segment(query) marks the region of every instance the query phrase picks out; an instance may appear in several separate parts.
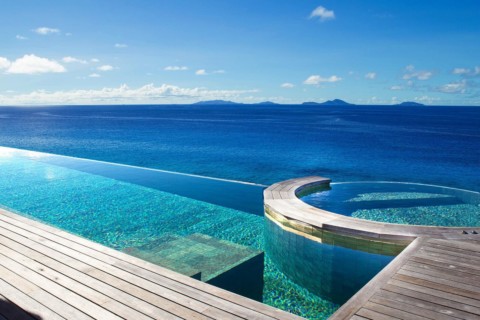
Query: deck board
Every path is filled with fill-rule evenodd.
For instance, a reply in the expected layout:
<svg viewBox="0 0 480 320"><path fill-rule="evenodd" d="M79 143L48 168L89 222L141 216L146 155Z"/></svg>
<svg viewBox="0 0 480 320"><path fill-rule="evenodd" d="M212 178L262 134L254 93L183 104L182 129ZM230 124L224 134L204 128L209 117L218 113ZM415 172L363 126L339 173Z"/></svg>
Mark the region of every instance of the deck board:
<svg viewBox="0 0 480 320"><path fill-rule="evenodd" d="M463 319L480 320L480 276L477 255L480 251L480 244L474 241L454 240L443 240L431 238L419 238L383 270L352 298L337 311L330 319L355 319L361 317L372 319L442 319L446 320ZM472 260L467 258L470 251L472 255Z"/></svg>
<svg viewBox="0 0 480 320"><path fill-rule="evenodd" d="M4 210L0 209L0 302L18 307L11 312L18 312L17 319L40 317L44 319L214 319L302 319L296 316L199 281L60 230ZM0 313L0 319L10 319L13 315Z"/></svg>

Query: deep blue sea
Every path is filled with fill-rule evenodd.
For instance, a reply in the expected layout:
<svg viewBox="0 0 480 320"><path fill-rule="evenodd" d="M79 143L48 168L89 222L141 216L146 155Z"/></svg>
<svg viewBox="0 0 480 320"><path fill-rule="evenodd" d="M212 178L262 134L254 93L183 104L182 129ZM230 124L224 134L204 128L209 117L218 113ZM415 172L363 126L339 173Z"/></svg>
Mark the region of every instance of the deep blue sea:
<svg viewBox="0 0 480 320"><path fill-rule="evenodd" d="M226 105L222 106L194 105L120 106L7 107L0 107L0 145L66 155L202 175L267 184L290 178L312 175L326 176L335 181L384 180L429 183L480 191L480 108L472 107L319 106L285 105Z"/></svg>

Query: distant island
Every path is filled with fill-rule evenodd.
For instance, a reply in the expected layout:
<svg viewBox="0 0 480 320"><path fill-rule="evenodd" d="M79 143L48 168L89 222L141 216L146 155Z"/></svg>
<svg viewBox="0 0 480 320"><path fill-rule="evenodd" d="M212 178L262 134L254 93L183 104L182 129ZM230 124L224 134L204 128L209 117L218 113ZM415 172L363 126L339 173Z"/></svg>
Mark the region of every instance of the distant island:
<svg viewBox="0 0 480 320"><path fill-rule="evenodd" d="M278 105L278 103L273 102L269 101L266 101L257 103L254 104L263 105Z"/></svg>
<svg viewBox="0 0 480 320"><path fill-rule="evenodd" d="M243 103L232 102L234 101L220 100L210 100L206 101L200 101L192 104L197 105L238 105Z"/></svg>
<svg viewBox="0 0 480 320"><path fill-rule="evenodd" d="M192 104L197 105L244 105L247 103L239 103L227 100L208 100L206 101L202 101L194 103ZM274 102L268 101L262 101L264 102L253 103L251 104L258 105L277 105L279 104Z"/></svg>
<svg viewBox="0 0 480 320"><path fill-rule="evenodd" d="M302 105L321 105L336 106L340 106L355 105L339 99L335 99L333 100L329 100L321 103L315 102L303 102Z"/></svg>
<svg viewBox="0 0 480 320"><path fill-rule="evenodd" d="M265 101L256 103L240 103L232 101L226 100L208 100L206 101L200 101L192 104L195 105L281 105L274 102L269 101ZM301 103L301 105L322 106L355 106L355 104L349 103L343 100L339 99L330 100L323 102L319 102L309 101ZM410 101L406 101L398 104L392 105L393 106L405 107L412 106L426 106L420 103Z"/></svg>
<svg viewBox="0 0 480 320"><path fill-rule="evenodd" d="M394 106L425 106L424 104L410 101L405 101L407 102L403 102L399 104L395 104Z"/></svg>

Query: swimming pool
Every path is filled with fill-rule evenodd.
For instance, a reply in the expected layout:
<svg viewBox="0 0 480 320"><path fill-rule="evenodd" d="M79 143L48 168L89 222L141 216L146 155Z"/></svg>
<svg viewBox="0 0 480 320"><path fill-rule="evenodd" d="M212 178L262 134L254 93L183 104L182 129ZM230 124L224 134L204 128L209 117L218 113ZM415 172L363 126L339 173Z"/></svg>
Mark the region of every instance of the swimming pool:
<svg viewBox="0 0 480 320"><path fill-rule="evenodd" d="M349 183L332 183L328 189L324 189L301 196L301 200L313 206L332 212L355 218L397 224L452 227L480 227L480 193L466 190L423 184L392 182L351 182Z"/></svg>
<svg viewBox="0 0 480 320"><path fill-rule="evenodd" d="M65 230L212 284L226 288L274 306L308 318L321 319L328 317L348 298L391 260L391 256L373 255L323 244L289 233L267 219L263 215L263 186L259 185L169 172L0 147L0 205L7 209ZM240 276L249 285L241 287L231 279Z"/></svg>

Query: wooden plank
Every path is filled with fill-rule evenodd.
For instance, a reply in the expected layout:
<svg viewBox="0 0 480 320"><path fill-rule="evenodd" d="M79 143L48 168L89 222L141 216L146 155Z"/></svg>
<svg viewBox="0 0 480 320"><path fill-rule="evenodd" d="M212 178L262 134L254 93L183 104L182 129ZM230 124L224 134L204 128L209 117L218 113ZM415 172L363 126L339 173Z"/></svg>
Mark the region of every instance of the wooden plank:
<svg viewBox="0 0 480 320"><path fill-rule="evenodd" d="M448 264L459 267L463 267L472 269L478 271L480 271L480 265L471 264L469 261L466 261L462 259L458 259L452 258L443 254L434 253L430 252L416 252L415 257L430 259L434 260L434 261Z"/></svg>
<svg viewBox="0 0 480 320"><path fill-rule="evenodd" d="M135 275L116 268L113 266L85 255L72 249L33 234L29 234L27 231L17 228L18 234L22 234L27 237L19 240L21 242L32 241L54 250L63 254L70 259L75 259L95 268L100 269L111 276L121 279L125 282L134 285L138 285L148 291L154 292L159 296L164 298L159 305L167 311L175 314L180 317L185 317L193 319L204 319L207 317L201 314L203 312L209 313L214 311L209 306L183 296L164 287L160 287L149 281L141 278ZM17 235L6 228L16 229L15 227L2 225L0 228L0 233L11 238ZM93 271L89 271L88 274L91 275ZM190 310L195 308L198 310Z"/></svg>
<svg viewBox="0 0 480 320"><path fill-rule="evenodd" d="M459 251L453 251L456 249L442 246L426 246L421 250L423 251L432 252L442 254L444 254L450 257L455 257L455 259L462 258L460 259L468 260L468 261L480 263L480 257L475 257L477 256L467 253L463 253Z"/></svg>
<svg viewBox="0 0 480 320"><path fill-rule="evenodd" d="M455 249L466 250L475 252L480 253L480 241L474 241L474 240L466 242L464 241L455 241L439 239L431 239L429 242L433 244L438 244L443 246L450 247Z"/></svg>
<svg viewBox="0 0 480 320"><path fill-rule="evenodd" d="M69 290L65 290L65 288L53 281L30 269L2 254L0 254L0 264L4 267L24 278L36 284L43 289L65 302L93 317L99 317L103 319L108 319L115 320L121 318L113 313L104 309L97 304L84 298L76 293ZM100 304L107 301L99 301Z"/></svg>
<svg viewBox="0 0 480 320"><path fill-rule="evenodd" d="M405 311L413 314L423 316L431 319L446 320L456 320L457 318L438 311L440 310L444 311L436 305L427 303L414 299L397 294L386 291L380 290L369 301L386 306L397 309Z"/></svg>
<svg viewBox="0 0 480 320"><path fill-rule="evenodd" d="M463 304L472 306L476 308L480 308L480 304L478 300L444 291L438 289L425 286L421 283L417 284L414 282L407 281L403 281L401 278L407 277L399 275L401 279L392 278L389 282L389 284L405 288L422 293L430 294L430 295L443 298Z"/></svg>
<svg viewBox="0 0 480 320"><path fill-rule="evenodd" d="M213 304L216 305L219 298L226 300L225 302L230 302L229 307L249 309L253 310L252 316L257 317L263 315L280 319L302 319L302 318L249 299L245 298L233 293L198 281L142 260L92 242L88 240L72 235L64 231L39 223L17 215L7 212L4 216L0 215L0 219L8 222L13 225L20 226L34 233L39 230L46 231L43 235L48 239L63 243L70 247L75 246L75 249L81 252L87 252L92 255L102 253L104 258L106 256L120 260L127 261L133 265L159 274L177 282L184 285L183 290L189 287L205 293L203 298L214 299Z"/></svg>
<svg viewBox="0 0 480 320"><path fill-rule="evenodd" d="M394 279L412 283L426 287L442 291L461 296L466 297L477 300L480 304L480 293L461 288L460 286L453 286L449 284L445 284L446 281L441 279L433 280L432 277L428 277L423 275L405 271L401 270L392 278Z"/></svg>
<svg viewBox="0 0 480 320"><path fill-rule="evenodd" d="M145 315L111 298L99 291L97 291L87 286L83 283L75 280L43 264L41 264L22 254L0 244L0 256L8 257L10 259L32 271L52 281L92 302L102 308L102 311L107 310L116 315L123 318L132 318L146 320L153 319ZM94 312L99 312L98 309ZM106 315L110 316L107 312Z"/></svg>
<svg viewBox="0 0 480 320"><path fill-rule="evenodd" d="M399 319L382 313L381 313L365 308L360 308L362 309L359 309L357 314L355 314L368 319L383 320L394 320Z"/></svg>
<svg viewBox="0 0 480 320"><path fill-rule="evenodd" d="M282 199L282 197L280 191L272 190L271 193L272 191L272 196L274 200L277 199Z"/></svg>
<svg viewBox="0 0 480 320"><path fill-rule="evenodd" d="M403 265L415 251L423 245L428 240L423 238L418 238L405 249L377 275L371 280L336 312L329 318L333 320L347 319L356 314L359 309L367 303L371 296L385 284Z"/></svg>
<svg viewBox="0 0 480 320"><path fill-rule="evenodd" d="M41 315L42 318L54 320L63 320L65 319L53 311L32 298L3 280L0 272L0 285L1 291L3 295L8 296L8 300L15 304L20 308L31 314L35 317L35 315ZM7 299L3 296L4 300ZM0 305L0 311L2 308Z"/></svg>
<svg viewBox="0 0 480 320"><path fill-rule="evenodd" d="M433 248L442 250L450 252L450 254L459 254L463 256L467 255L465 256L471 257L476 260L480 260L480 252L476 251L466 250L462 247L464 246L448 246L443 243L440 244L436 243L429 242L427 248ZM454 243L457 241L451 241L450 242Z"/></svg>
<svg viewBox="0 0 480 320"><path fill-rule="evenodd" d="M90 320L94 318L75 308L61 300L55 296L44 290L35 284L23 278L17 274L0 265L0 271L1 279L38 302L57 313L66 319L75 319Z"/></svg>
<svg viewBox="0 0 480 320"><path fill-rule="evenodd" d="M382 296L397 301L407 303L440 313L450 315L456 318L465 319L480 320L480 316L473 313L480 314L480 309L478 309L446 299L438 297L412 290L388 284L387 283L379 293Z"/></svg>
<svg viewBox="0 0 480 320"><path fill-rule="evenodd" d="M14 241L1 235L3 229L0 229L0 243L9 248L23 253L29 257L37 261L41 261L44 265L88 286L132 308L137 308L142 310L142 312L153 318L164 319L179 319L179 318L157 307L153 304L147 303L151 296L155 296L148 291L138 288L141 293L137 296L131 293L135 292L122 285L123 283L121 279L115 278L97 269L102 274L96 278L87 273L95 268L88 265L40 245L31 242L27 240L22 241L22 244ZM153 299L153 302L162 306L170 301L162 299ZM109 286L106 282L106 279L110 280Z"/></svg>
<svg viewBox="0 0 480 320"><path fill-rule="evenodd" d="M365 318L357 315L353 315L350 319L351 320L368 320L368 318Z"/></svg>
<svg viewBox="0 0 480 320"><path fill-rule="evenodd" d="M438 267L421 264L411 261L404 265L402 269L407 270L413 272L420 273L434 277L471 285L480 288L480 276L473 275L468 273L456 272L455 270L439 268Z"/></svg>
<svg viewBox="0 0 480 320"><path fill-rule="evenodd" d="M449 271L461 273L467 277L470 276L475 276L479 274L479 271L471 268L459 266L448 263L438 261L435 259L413 256L409 261L409 263L414 263L419 264L424 266L428 266L432 268L436 268Z"/></svg>
<svg viewBox="0 0 480 320"><path fill-rule="evenodd" d="M383 314L396 318L400 319L409 320L427 320L428 318L413 314L406 311L386 306L372 302L368 301L364 306L364 308Z"/></svg>

